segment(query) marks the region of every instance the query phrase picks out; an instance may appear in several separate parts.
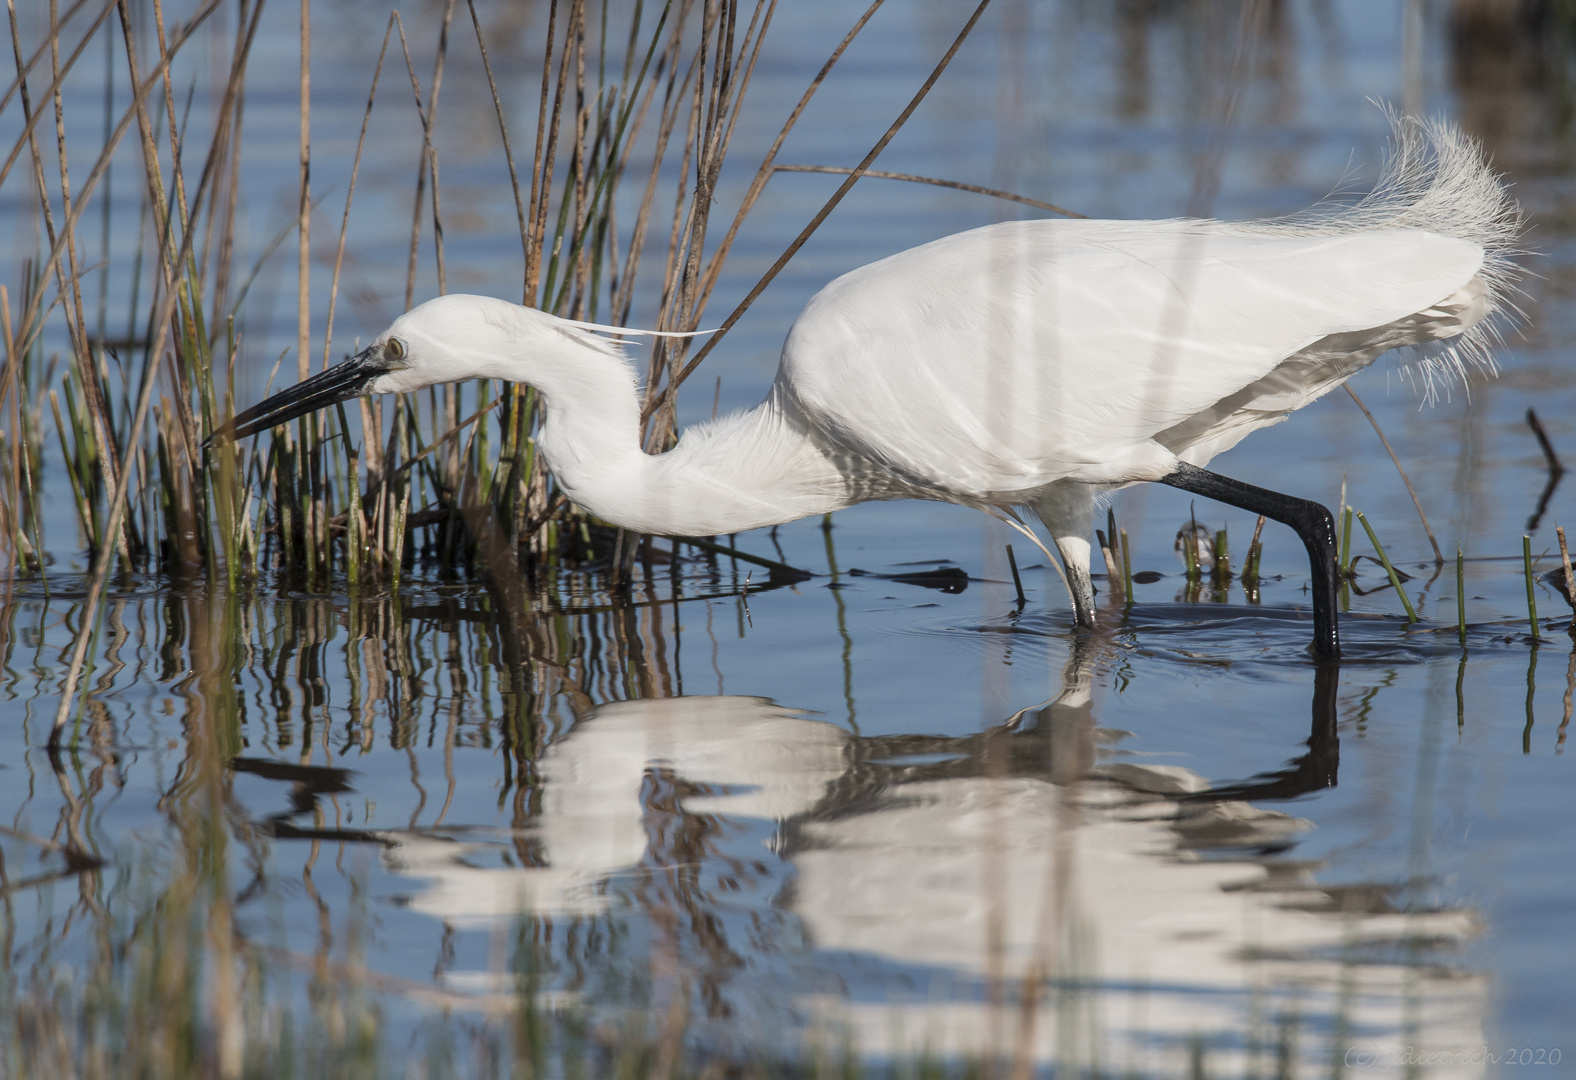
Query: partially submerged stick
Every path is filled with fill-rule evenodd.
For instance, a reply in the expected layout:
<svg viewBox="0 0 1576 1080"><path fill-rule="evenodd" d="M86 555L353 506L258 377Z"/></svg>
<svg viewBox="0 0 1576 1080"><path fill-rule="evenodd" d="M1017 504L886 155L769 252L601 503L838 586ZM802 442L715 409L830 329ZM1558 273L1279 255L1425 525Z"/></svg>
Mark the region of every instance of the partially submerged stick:
<svg viewBox="0 0 1576 1080"><path fill-rule="evenodd" d="M1096 531L1107 572L1107 578L1113 600L1124 602L1129 594L1115 553L1118 536L1113 508L1107 506L1107 527L1104 532Z"/></svg>
<svg viewBox="0 0 1576 1080"><path fill-rule="evenodd" d="M755 555L699 537L675 537L673 541L715 554L719 554L766 568L774 574L790 577L797 581L807 580L815 576L813 573L787 564Z"/></svg>
<svg viewBox="0 0 1576 1080"><path fill-rule="evenodd" d="M1351 539L1352 532L1353 510L1349 505L1343 509L1340 557L1340 565L1339 569L1342 577L1349 577L1352 572Z"/></svg>
<svg viewBox="0 0 1576 1080"><path fill-rule="evenodd" d="M1026 598L1012 545L1008 543L1005 547L1009 565L1016 591L1016 601L1020 607L1026 604Z"/></svg>

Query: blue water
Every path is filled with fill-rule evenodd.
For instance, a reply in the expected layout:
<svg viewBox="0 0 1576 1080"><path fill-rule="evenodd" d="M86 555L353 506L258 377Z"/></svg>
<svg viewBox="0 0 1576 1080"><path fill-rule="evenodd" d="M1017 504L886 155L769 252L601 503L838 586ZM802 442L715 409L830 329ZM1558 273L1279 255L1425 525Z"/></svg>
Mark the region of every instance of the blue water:
<svg viewBox="0 0 1576 1080"><path fill-rule="evenodd" d="M206 589L150 580L121 587L107 607L81 745L62 781L85 808L75 821L43 751L83 587L63 505L54 575L13 582L0 712L0 844L9 881L60 866L33 837L80 837L108 863L98 899L130 903L107 883L181 851L178 806L196 735L224 696L236 745L222 786L240 933L307 957L340 953L355 924L372 971L444 991L461 1015L506 989L506 944L523 910L552 996L609 1013L687 998L696 1039L732 1048L849 1038L868 1055L1022 1053L1043 1069L1182 1075L1202 1053L1212 1075L1311 1074L1462 1076L1569 1072L1576 993L1566 740L1576 668L1560 595L1538 585L1545 639L1531 643L1519 551L1547 474L1523 414L1536 407L1557 447L1576 453L1576 380L1569 365L1572 157L1558 64L1506 83L1495 70L1531 71L1529 54L1464 53L1453 44L1462 6L1427 8L1420 92L1427 111L1455 117L1485 141L1530 215L1523 327L1498 355L1498 379L1473 378L1428 407L1388 359L1353 381L1404 462L1446 555L1466 551L1467 648L1456 643L1454 565L1438 576L1411 502L1363 415L1338 392L1215 461L1225 474L1367 512L1424 620L1410 627L1392 590L1347 595L1339 684L1319 683L1307 655L1306 560L1294 536L1268 526L1260 593L1188 596L1171 539L1189 516L1228 530L1239 566L1254 524L1247 515L1156 487L1120 492L1112 509L1133 543L1133 568L1164 575L1105 611L1099 635L1075 635L1061 582L1027 540L972 511L920 503L868 505L734 541L817 576L770 589L760 568L688 551L639 573L627 608L591 576L552 582L516 617L486 584L417 572L396 597L260 593L227 625ZM1242 78L1231 80L1236 12L1001 2L878 166L1009 189L1098 216L1273 215L1374 177L1389 124L1370 100L1401 101L1401 15L1392 4L1274 5ZM953 191L869 179L859 185L694 379L680 412L689 421L760 400L792 313L836 273L934 237L1019 214L1023 208ZM779 160L848 166L881 134L955 34L963 10L920 3L882 12L817 98ZM450 67L441 117L450 287L514 296L519 259L488 93L472 63ZM404 71L389 68L373 131L387 149L364 167L350 241L357 258L334 348L374 335L400 306L415 144ZM349 6L320 13L314 118L323 243L330 244L383 13ZM248 110L248 236L257 250L294 212L294 15L270 14ZM719 199L730 208L781 118L852 15L829 4L780 8ZM720 320L832 190L837 178L783 174L749 220L710 310ZM11 967L84 953L84 898L70 877L6 893ZM293 335L293 250L268 262L248 311L244 383L257 392ZM534 32L485 17L522 142L535 96ZM245 657L224 690L201 685L202 654L221 638L241 642ZM1543 571L1572 492L1562 485L1530 536ZM878 575L958 567L968 586L951 594ZM389 1010L418 1024L440 1014L427 999L388 987ZM411 13L412 52L430 66L435 14ZM1225 147L1217 191L1199 166L1212 145ZM1017 605L1004 545L1020 562L1027 603ZM9 244L25 253L33 242L19 214ZM428 246L416 297L436 291Z"/></svg>

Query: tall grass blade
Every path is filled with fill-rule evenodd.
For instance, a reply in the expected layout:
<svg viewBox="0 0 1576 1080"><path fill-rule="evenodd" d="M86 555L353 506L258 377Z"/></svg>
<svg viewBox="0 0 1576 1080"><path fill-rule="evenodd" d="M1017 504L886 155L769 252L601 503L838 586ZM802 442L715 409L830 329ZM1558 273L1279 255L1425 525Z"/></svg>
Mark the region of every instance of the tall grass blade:
<svg viewBox="0 0 1576 1080"><path fill-rule="evenodd" d="M1388 576L1394 590L1400 599L1407 613L1409 623L1418 622L1418 617L1409 597L1406 593L1401 581L1383 548L1375 532L1362 512L1356 511L1356 518L1362 525Z"/></svg>

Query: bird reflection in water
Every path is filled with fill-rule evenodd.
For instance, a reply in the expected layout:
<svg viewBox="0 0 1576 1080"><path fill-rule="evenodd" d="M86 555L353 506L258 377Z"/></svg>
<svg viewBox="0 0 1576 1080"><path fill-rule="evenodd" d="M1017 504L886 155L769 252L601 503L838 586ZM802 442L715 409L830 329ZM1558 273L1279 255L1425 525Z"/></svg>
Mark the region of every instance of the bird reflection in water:
<svg viewBox="0 0 1576 1080"><path fill-rule="evenodd" d="M622 701L594 707L540 756L540 808L529 831L534 865L503 865L519 837L475 832L377 832L388 869L412 881L408 905L459 930L643 915L653 924L683 922L710 945L671 957L694 978L712 1023L740 1025L773 996L778 1014L812 1018L811 1029L875 1054L1007 1055L1028 1063L1116 1064L1144 1071L1179 1069L1205 1044L1216 1068L1267 1066L1278 1055L1323 1061L1359 1016L1365 1047L1480 1045L1486 1001L1484 980L1449 968L1442 951L1474 932L1469 910L1398 911L1387 885L1321 886L1313 864L1286 856L1312 822L1253 802L1288 799L1332 786L1337 778L1336 667L1320 667L1305 750L1286 767L1237 783L1214 785L1185 767L1145 764L1121 750L1125 734L1098 726L1092 709L1089 648L1075 649L1057 698L974 736L860 736L758 697L694 697ZM488 989L495 976L458 970L447 977L454 989ZM784 932L761 932L772 919L793 924Z"/></svg>

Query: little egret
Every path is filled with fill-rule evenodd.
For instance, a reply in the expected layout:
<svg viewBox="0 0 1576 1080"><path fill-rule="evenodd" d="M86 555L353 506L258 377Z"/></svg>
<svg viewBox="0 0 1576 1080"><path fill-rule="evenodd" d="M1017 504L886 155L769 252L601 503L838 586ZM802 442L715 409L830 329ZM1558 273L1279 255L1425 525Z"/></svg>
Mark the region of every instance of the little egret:
<svg viewBox="0 0 1576 1080"><path fill-rule="evenodd" d="M1042 520L1060 553L1078 624L1094 625L1089 536L1097 497L1135 482L1160 482L1260 514L1294 528L1310 552L1315 654L1338 657L1334 527L1326 507L1226 478L1203 468L1213 456L1325 394L1386 351L1411 345L1426 379L1490 363L1491 312L1504 309L1519 213L1473 142L1451 126L1402 121L1378 189L1360 202L1262 222L1043 220L1002 223L940 239L846 273L813 297L788 332L772 391L756 409L690 428L670 451L648 456L639 445L640 393L631 362L608 334L631 332L575 322L485 296L446 295L412 308L361 353L235 416L215 437L237 439L356 395L413 391L440 382L492 378L531 384L545 405L538 446L566 495L597 517L635 532L668 535L732 534L879 499L918 498L954 502L1016 521L1015 507L1027 507Z"/></svg>

